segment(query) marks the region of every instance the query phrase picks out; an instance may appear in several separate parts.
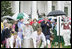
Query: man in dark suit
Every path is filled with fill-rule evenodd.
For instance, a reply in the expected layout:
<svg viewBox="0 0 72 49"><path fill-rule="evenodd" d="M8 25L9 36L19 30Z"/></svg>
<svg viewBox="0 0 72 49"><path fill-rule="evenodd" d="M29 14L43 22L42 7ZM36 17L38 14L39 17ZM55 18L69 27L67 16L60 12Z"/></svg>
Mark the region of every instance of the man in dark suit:
<svg viewBox="0 0 72 49"><path fill-rule="evenodd" d="M47 41L48 47L49 49L51 47L50 42L50 28L52 27L50 23L49 21L48 23L48 18L46 17L45 16L44 21L41 22L42 32L43 32L45 36Z"/></svg>

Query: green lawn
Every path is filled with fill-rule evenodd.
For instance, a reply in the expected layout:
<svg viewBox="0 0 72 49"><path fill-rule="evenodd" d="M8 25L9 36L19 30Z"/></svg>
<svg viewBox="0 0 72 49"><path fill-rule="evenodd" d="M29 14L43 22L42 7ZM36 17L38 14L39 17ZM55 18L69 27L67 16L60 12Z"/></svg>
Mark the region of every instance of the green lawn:
<svg viewBox="0 0 72 49"><path fill-rule="evenodd" d="M64 43L62 43L62 48L71 48L71 46L64 46ZM51 49L54 45L53 43L51 46Z"/></svg>
<svg viewBox="0 0 72 49"><path fill-rule="evenodd" d="M64 46L64 43L62 43L62 47L65 48L71 48L71 46ZM51 48L54 46L55 49L56 45L55 47L54 44L53 44L52 43ZM48 46L45 47L48 48ZM4 48L3 46L2 48ZM59 48L59 47L58 46L58 48Z"/></svg>
<svg viewBox="0 0 72 49"><path fill-rule="evenodd" d="M71 48L71 46L64 46L64 48Z"/></svg>
<svg viewBox="0 0 72 49"><path fill-rule="evenodd" d="M64 42L63 44L63 48L71 48L71 46L64 46Z"/></svg>
<svg viewBox="0 0 72 49"><path fill-rule="evenodd" d="M64 46L64 43L62 43L62 48L71 48L71 46ZM51 44L51 48L53 48L53 45L55 49L57 47L60 48L58 46L54 46L54 44ZM48 46L45 47L48 48Z"/></svg>

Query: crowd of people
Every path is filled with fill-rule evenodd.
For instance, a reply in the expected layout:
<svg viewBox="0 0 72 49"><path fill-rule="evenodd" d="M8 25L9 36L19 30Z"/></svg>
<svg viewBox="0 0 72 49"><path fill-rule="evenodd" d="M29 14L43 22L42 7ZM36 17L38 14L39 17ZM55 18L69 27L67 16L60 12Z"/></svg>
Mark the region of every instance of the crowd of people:
<svg viewBox="0 0 72 49"><path fill-rule="evenodd" d="M56 41L57 43L59 39L57 35L57 22L53 21L55 20L51 21L48 21L48 19L46 16L43 21L41 23L37 23L39 22L35 19L34 20L30 19L28 20L24 23L23 24L24 19L22 18L17 21L12 22L14 23L9 23L7 22L9 21L5 20L2 22L1 23L1 47L10 48L45 48L47 45L49 49L50 48L51 48L52 43L56 44L55 43ZM66 38L62 39L65 40L65 39ZM68 39L70 39L69 37Z"/></svg>

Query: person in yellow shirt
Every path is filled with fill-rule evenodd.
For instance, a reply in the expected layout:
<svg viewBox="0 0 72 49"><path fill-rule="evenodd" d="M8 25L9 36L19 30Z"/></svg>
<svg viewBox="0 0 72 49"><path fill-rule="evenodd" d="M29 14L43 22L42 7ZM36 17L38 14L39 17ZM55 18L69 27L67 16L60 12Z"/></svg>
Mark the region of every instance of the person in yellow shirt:
<svg viewBox="0 0 72 49"><path fill-rule="evenodd" d="M3 30L4 26L3 27L3 22L1 22L1 32Z"/></svg>
<svg viewBox="0 0 72 49"><path fill-rule="evenodd" d="M2 18L1 20L1 32L2 34ZM1 49L3 47L2 42L2 37L1 40ZM3 35L1 35L1 36L2 36Z"/></svg>

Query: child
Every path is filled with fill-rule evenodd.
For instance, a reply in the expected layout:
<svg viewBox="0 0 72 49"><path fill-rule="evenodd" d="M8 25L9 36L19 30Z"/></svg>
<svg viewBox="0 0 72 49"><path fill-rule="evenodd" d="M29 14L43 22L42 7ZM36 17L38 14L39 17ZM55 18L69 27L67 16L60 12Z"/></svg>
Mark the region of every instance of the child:
<svg viewBox="0 0 72 49"><path fill-rule="evenodd" d="M20 39L18 35L17 37L17 32L15 32L14 35L11 36L9 41L10 43L10 47L13 48L21 48L21 39Z"/></svg>
<svg viewBox="0 0 72 49"><path fill-rule="evenodd" d="M43 48L46 46L46 40L44 34L42 32L41 28L37 28L37 31L34 32L31 37L32 37L34 44L34 48L40 48L38 47ZM41 43L41 47L40 45Z"/></svg>
<svg viewBox="0 0 72 49"><path fill-rule="evenodd" d="M6 23L5 26L7 27L2 29L4 30L0 29L2 30L1 37L1 42L2 46L6 47L6 42L5 37L6 39L6 33L5 33L8 26L7 24L9 23Z"/></svg>
<svg viewBox="0 0 72 49"><path fill-rule="evenodd" d="M40 27L40 26L35 18L33 21L34 23L32 25L34 31L38 30L36 29Z"/></svg>
<svg viewBox="0 0 72 49"><path fill-rule="evenodd" d="M11 35L10 30L10 28L11 24L6 23L5 26L6 24L5 33L5 38L6 44L6 48L9 48L9 39Z"/></svg>

